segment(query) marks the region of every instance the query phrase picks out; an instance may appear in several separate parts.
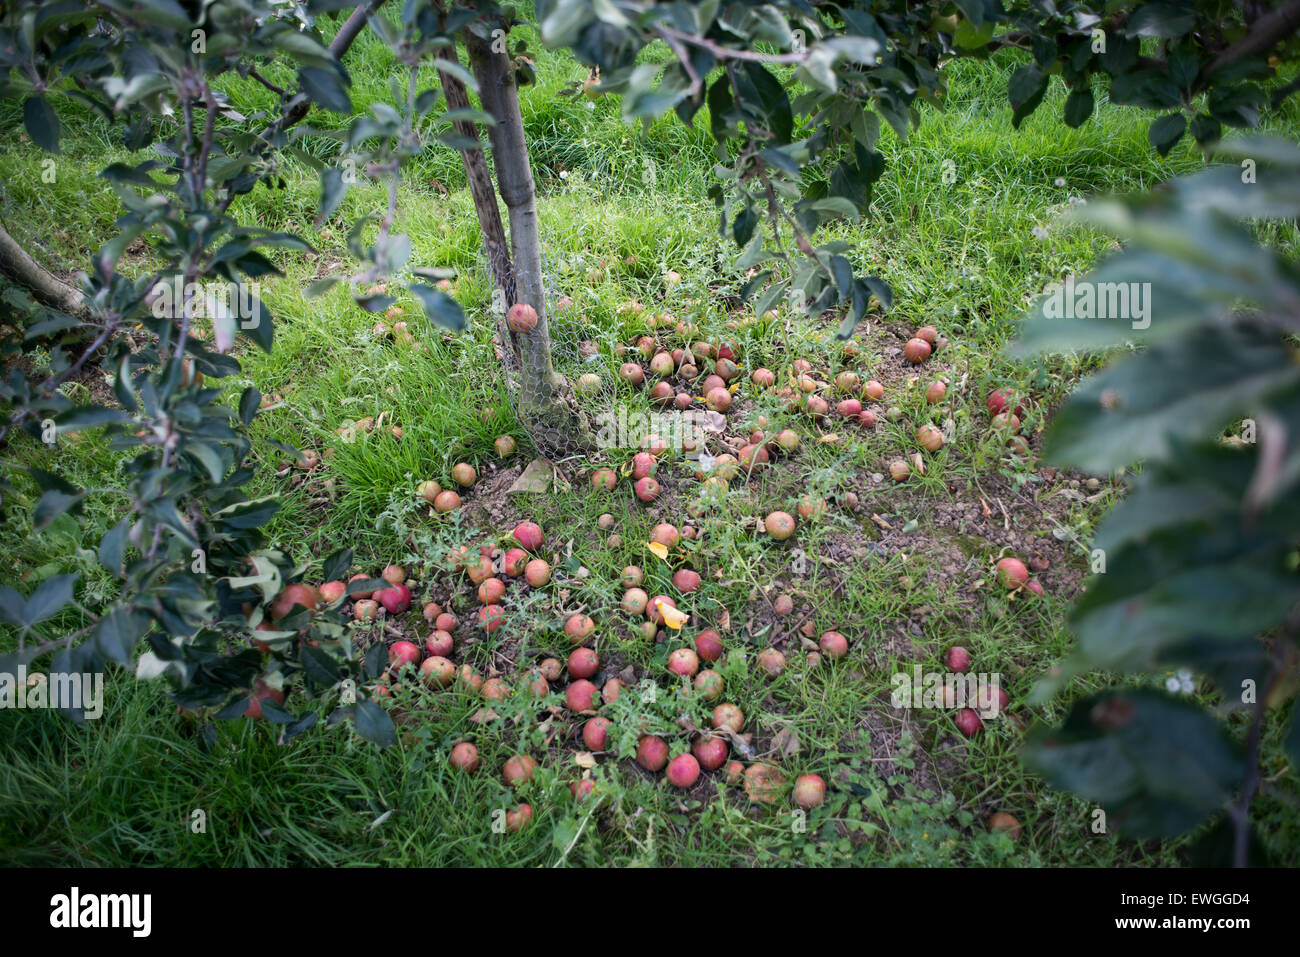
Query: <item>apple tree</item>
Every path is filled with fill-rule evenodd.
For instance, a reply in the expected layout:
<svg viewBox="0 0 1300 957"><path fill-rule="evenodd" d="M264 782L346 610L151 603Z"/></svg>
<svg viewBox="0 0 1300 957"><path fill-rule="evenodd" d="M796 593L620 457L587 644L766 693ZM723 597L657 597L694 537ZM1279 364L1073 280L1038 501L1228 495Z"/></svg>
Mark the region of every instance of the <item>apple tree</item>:
<svg viewBox="0 0 1300 957"><path fill-rule="evenodd" d="M237 225L228 212L243 195L273 186L290 157L320 171L320 218L331 219L359 176L385 184L389 202L349 227L353 267L318 284L347 283L361 308L382 313L404 285L436 325L458 331L467 320L459 304L437 287L446 270L411 261L411 238L397 230L401 175L410 159L436 146L461 151L497 295L496 328L521 420L546 454L584 446L586 428L552 359L534 184L517 92L532 74L528 51L512 34L522 10L487 0L280 4L264 0L107 0L8 7L0 15L1 95L19 99L30 138L57 154L61 104L76 102L117 124L126 144L154 158L103 170L123 204L117 234L95 254L77 289L58 283L0 229L0 269L31 293L0 299L8 354L46 348L49 367L32 376L17 366L0 387L7 413L0 430L57 448L69 433L103 426L130 461L124 516L100 544L99 559L121 581L118 598L98 609L80 607L70 577L50 578L29 595L0 591L0 610L24 660L57 652L62 669L130 659L141 638L151 647L138 670L169 675L179 701L239 713L255 680L306 686L373 738L391 739L391 725L370 699L343 700L385 663L354 660L334 604L267 621L278 594L306 574L260 538L275 503L247 499L249 427L261 400L253 389L231 410L204 381L236 373L238 336L270 350L275 322L261 302L251 316L213 315L211 339L195 335L192 289L211 279L241 284L278 271L264 250L307 250L301 237ZM541 38L592 68L592 91L618 95L629 122L673 112L685 123L706 122L715 145L720 228L736 242L737 293L761 315L781 300L816 316L831 313L846 338L870 309L891 307L889 279L863 271L844 242L818 240L825 223L866 219L885 161L877 147L883 123L905 139L922 103L943 108L945 62L1013 47L1024 52L1006 93L1017 125L1038 108L1055 76L1069 88L1062 122L1084 124L1103 89L1111 102L1158 110L1149 139L1163 153L1186 135L1208 150L1228 127L1252 127L1296 89L1278 70L1294 62L1300 3L955 2L942 4L592 0L538 0L535 13ZM1166 666L1177 642L1196 667L1247 662L1261 702L1294 666L1294 654L1265 667L1246 648L1292 649L1295 525L1286 512L1258 521L1287 487L1287 430L1296 414L1278 397L1291 382L1277 364L1294 311L1293 268L1231 226L1241 264L1264 269L1275 285L1248 290L1217 253L1160 224L1177 215L1225 218L1192 188L1113 222L1134 230L1135 244L1102 269L1148 271L1179 262L1181 283L1143 352L1084 384L1055 427L1053 445L1070 465L1107 471L1137 456L1150 463L1133 495L1165 496L1189 473L1219 476L1214 509L1148 510L1203 534L1207 567L1243 550L1274 576L1207 570L1173 587L1160 561L1197 562L1195 549L1149 552L1157 527L1113 536L1111 572L1076 607L1082 665L1134 672ZM1239 861L1250 798L1258 784L1258 739L1242 758L1211 716L1158 695L1133 692L1123 705L1094 707L1064 729L1080 760L1042 761L1068 752L1053 738L1030 756L1053 782L1096 797L1137 833L1176 833L1226 808ZM1219 735L1193 790L1147 753L1128 762L1092 758L1125 753L1125 728L1159 726L1178 738L1179 723ZM391 101L354 116L345 54L363 28L383 39L401 66ZM31 514L39 525L112 491L76 488L50 470L33 470L21 481L41 492ZM1102 348L1117 344L1113 329L1048 321L1025 348ZM280 110L243 117L213 84L233 71L276 92ZM1233 451L1196 444L1231 416L1253 411L1265 441ZM94 362L113 373L114 401L75 406L60 389ZM1270 178L1289 161L1280 149L1260 156L1254 201L1281 195ZM1213 358L1219 403L1175 401ZM122 257L140 239L162 265L138 275ZM1146 442L1106 431L1112 415L1140 418ZM297 83L287 90L264 78L265 64L292 61ZM1145 575L1114 575L1129 549L1144 549ZM503 316L516 303L532 307L536 323L512 329ZM1239 313L1245 295L1258 296L1268 323ZM1218 599L1220 614L1195 617L1174 610ZM1258 370L1240 383L1227 372L1229 355ZM172 309L155 307L174 280L183 292ZM266 624L275 636L263 655L254 632ZM315 717L277 715L295 733ZM420 67L432 65L439 83L422 87ZM1100 767L1115 772L1110 783L1086 779ZM139 325L148 333L143 348L127 335ZM327 571L341 575L349 559L341 553ZM1171 502L1211 494L1196 485ZM327 43L324 19L343 21ZM325 161L307 143L333 144Z"/></svg>

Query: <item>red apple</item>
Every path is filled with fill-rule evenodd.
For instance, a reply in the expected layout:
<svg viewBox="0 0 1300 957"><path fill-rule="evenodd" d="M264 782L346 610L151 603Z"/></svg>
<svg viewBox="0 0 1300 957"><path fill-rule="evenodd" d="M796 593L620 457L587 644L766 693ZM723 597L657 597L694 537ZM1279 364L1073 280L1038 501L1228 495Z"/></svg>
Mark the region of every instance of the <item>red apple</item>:
<svg viewBox="0 0 1300 957"><path fill-rule="evenodd" d="M802 809L809 810L824 803L826 791L825 781L819 776L815 774L805 774L797 778L794 787L794 801Z"/></svg>
<svg viewBox="0 0 1300 957"><path fill-rule="evenodd" d="M652 772L658 772L664 769L668 762L669 749L667 743L661 738L654 735L645 735L639 739L636 754L636 761L646 770Z"/></svg>
<svg viewBox="0 0 1300 957"><path fill-rule="evenodd" d="M700 767L707 771L713 771L721 767L726 760L729 752L728 742L722 736L708 735L699 738L692 744L692 752L699 763Z"/></svg>
<svg viewBox="0 0 1300 957"><path fill-rule="evenodd" d="M700 765L695 757L689 753L683 753L672 759L667 768L667 777L670 784L680 789L689 789L698 781L700 774Z"/></svg>

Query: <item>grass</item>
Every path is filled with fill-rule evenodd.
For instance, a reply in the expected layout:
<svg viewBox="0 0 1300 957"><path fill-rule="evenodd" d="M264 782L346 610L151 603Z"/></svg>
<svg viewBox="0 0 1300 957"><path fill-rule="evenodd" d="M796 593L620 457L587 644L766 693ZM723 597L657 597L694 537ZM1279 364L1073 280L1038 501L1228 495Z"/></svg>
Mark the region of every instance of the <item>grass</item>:
<svg viewBox="0 0 1300 957"><path fill-rule="evenodd" d="M759 470L698 522L706 537L683 550L705 581L692 604L701 623L718 626L729 611L727 697L743 709L757 750L777 752L785 774L819 773L832 785L826 806L803 818L783 802L759 808L712 778L683 796L627 761L637 721L680 742L679 715L706 723L706 709L659 681L653 702L630 691L611 706L623 759L599 762L595 798L573 801L575 728L537 715L563 696L494 704L505 721L477 724L475 694L398 692L405 746L378 752L341 727L313 731L281 747L263 723L221 723L209 748L156 687L111 674L104 719L78 730L45 713L0 714L0 860L20 864L313 865L1169 865L1181 860L1183 841L1137 844L1091 830L1092 807L1029 776L1015 758L1021 731L1005 718L966 743L943 712L902 715L888 706L892 677L960 642L975 651L978 667L1001 671L1015 711L1030 720L1058 720L1068 701L1023 705L1036 680L1071 648L1064 613L1087 568L1082 543L1116 492L1004 457L988 435L983 399L993 384L1013 384L1035 399L1026 421L1035 446L1047 412L1096 360L1079 356L1021 365L1001 354L1027 301L1066 271L1081 271L1110 248L1107 239L1080 228L1034 236L1079 196L1142 189L1202 164L1186 143L1162 160L1146 143L1147 115L1105 106L1079 131L1062 126L1060 85L1020 130L1012 129L1004 94L1013 56L953 64L946 111L928 110L907 143L883 133L887 172L876 188L872 223L826 230L851 244L850 259L893 284L895 309L861 329L862 356L846 365L831 341L832 325L789 318L732 329L720 291L736 286L706 193L712 161L706 134L666 119L644 129L622 125L616 100L558 96L584 75L569 59L538 51L538 83L521 97L539 188L548 282L575 307L555 320L559 366L576 371L579 339L611 345L645 330L618 307L632 300L697 321L706 337L736 339L747 369L807 356L825 377L845 367L885 382L899 417L841 443L817 443L807 421L746 390L732 421L794 427L805 439L790 468ZM643 565L649 594L672 594L671 569L643 547L657 520L681 522L694 485L682 460L664 465L666 493L652 511L634 507L626 483L608 497L589 492L577 470L573 489L537 503L506 502L484 490L528 459L529 438L516 421L492 349L488 282L458 156L438 149L419 159L402 191L399 227L413 236L413 264L451 266L472 326L458 338L424 329L424 350L403 349L372 334L373 320L340 291L308 301L305 284L340 264L347 222L383 203L379 188L355 188L332 223L312 225L317 179L306 166L288 165L283 190L257 190L236 208L242 221L302 232L322 253L280 260L287 275L263 291L276 323L276 350L243 354L243 373L223 383L233 397L249 383L278 399L253 425L259 468L252 492L282 497L271 538L307 562L349 544L366 571L401 561L444 597L450 580L435 567L447 546L497 536L525 516L544 524L549 552L570 553L589 572L581 582L519 600L498 644L458 638L457 660L513 678L533 656L568 650L555 638L566 611L582 605L600 620L596 646L608 666L656 676L673 644L643 641L617 608L622 567ZM109 161L131 159L102 123L71 110L55 188L41 183L42 153L24 142L0 155L6 225L59 269L75 269L111 231L118 203L96 172ZM82 571L91 598L111 593L92 549L115 517L112 501L92 500L83 516L29 535L30 490L6 508L0 558L29 585L55 572ZM770 684L753 678L752 657L780 628L769 603L785 591L821 630L833 627L850 637L849 658L830 666L805 664L799 634L781 639L791 666ZM930 416L924 383L941 372L952 380L939 420L951 418L952 442L902 487L875 480ZM113 484L114 461L96 438L50 453L31 444L9 450L26 464L53 465L75 483ZM414 507L413 488L426 477L448 484L453 462L473 461L484 475L457 522L436 521ZM1002 552L1050 557L1043 601L1009 601L989 586L988 565ZM827 516L778 549L744 526L775 507L791 510L810 489L832 501ZM502 833L498 816L515 802L496 773L508 756L526 750L544 759L527 793L535 824L518 834ZM1299 849L1294 788L1278 782L1258 803L1266 841L1285 860ZM911 384L896 355L894 331L934 323L951 342ZM356 107L386 96L391 58L366 36L354 51ZM275 474L276 442L332 449L321 471L296 484ZM403 433L340 442L337 428L381 413ZM445 753L466 736L477 742L484 765L475 776L451 772ZM231 78L225 90L242 109L274 106L260 86ZM643 393L605 391L588 406L650 412ZM1017 843L982 824L997 809L1014 812L1026 829ZM1283 769L1277 721L1268 726L1265 777ZM522 449L514 460L497 461L492 439L514 434ZM22 121L11 101L0 106L0 126L13 137ZM624 544L609 547L596 519L608 511ZM611 383L619 361L607 349L594 367ZM1115 676L1088 675L1072 693L1105 687ZM579 466L623 463L628 453L613 453ZM1295 230L1271 237L1294 252ZM461 593L456 608L468 618L474 603ZM670 291L662 277L671 268L683 277ZM1278 128L1300 129L1293 108Z"/></svg>

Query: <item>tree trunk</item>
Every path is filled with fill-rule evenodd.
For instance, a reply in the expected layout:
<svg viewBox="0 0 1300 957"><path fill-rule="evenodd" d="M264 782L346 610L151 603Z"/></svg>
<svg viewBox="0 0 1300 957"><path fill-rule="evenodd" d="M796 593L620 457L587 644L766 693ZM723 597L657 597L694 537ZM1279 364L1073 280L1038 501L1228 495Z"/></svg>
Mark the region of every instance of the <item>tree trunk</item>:
<svg viewBox="0 0 1300 957"><path fill-rule="evenodd" d="M461 150L470 191L483 235L484 251L501 297L501 313L516 301L516 289L508 243L497 205L497 195L492 183L483 149ZM466 89L461 81L451 73L440 73L443 91L449 108L453 110L466 109L471 106ZM452 124L458 135L478 140L477 124L467 120L459 120ZM444 47L439 54L440 59L459 62L454 47Z"/></svg>
<svg viewBox="0 0 1300 957"><path fill-rule="evenodd" d="M509 213L515 301L529 304L536 310L538 318L535 328L515 336L520 352L519 416L543 450L551 454L580 450L590 445L590 431L584 417L576 413L563 399L564 380L553 368L541 264L538 221L533 180L511 60L505 51L494 52L491 44L466 29L464 37L483 107L497 122L489 131L498 189Z"/></svg>
<svg viewBox="0 0 1300 957"><path fill-rule="evenodd" d="M32 258L0 224L0 274L28 289L36 300L42 304L83 319L89 315L82 292L54 276Z"/></svg>

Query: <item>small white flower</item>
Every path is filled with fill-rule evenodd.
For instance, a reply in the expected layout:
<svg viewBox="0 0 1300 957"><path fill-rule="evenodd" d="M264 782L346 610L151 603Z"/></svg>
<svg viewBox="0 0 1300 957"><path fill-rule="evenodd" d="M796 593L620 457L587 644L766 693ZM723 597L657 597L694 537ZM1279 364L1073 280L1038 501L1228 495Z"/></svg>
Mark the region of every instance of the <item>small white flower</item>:
<svg viewBox="0 0 1300 957"><path fill-rule="evenodd" d="M1066 183L1063 177L1057 177L1054 182L1054 185L1059 188L1060 187L1065 187Z"/></svg>
<svg viewBox="0 0 1300 957"><path fill-rule="evenodd" d="M1171 676L1165 680L1165 686L1168 691L1172 693L1177 693L1180 689L1180 683L1177 677Z"/></svg>
<svg viewBox="0 0 1300 957"><path fill-rule="evenodd" d="M1179 669L1176 676L1179 684L1179 689L1184 693L1189 694L1194 691L1195 685L1192 673L1189 669Z"/></svg>
<svg viewBox="0 0 1300 957"><path fill-rule="evenodd" d="M1071 206L1080 206L1087 205L1087 201L1084 197L1071 196L1068 201Z"/></svg>
<svg viewBox="0 0 1300 957"><path fill-rule="evenodd" d="M561 170L558 176L562 179L567 179L569 175L569 171L565 170Z"/></svg>
<svg viewBox="0 0 1300 957"><path fill-rule="evenodd" d="M1040 225L1033 228L1032 233L1035 238L1040 241L1046 241L1049 235L1047 229Z"/></svg>

